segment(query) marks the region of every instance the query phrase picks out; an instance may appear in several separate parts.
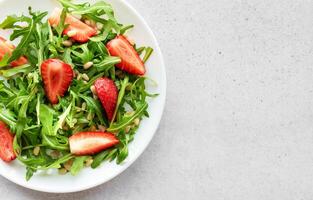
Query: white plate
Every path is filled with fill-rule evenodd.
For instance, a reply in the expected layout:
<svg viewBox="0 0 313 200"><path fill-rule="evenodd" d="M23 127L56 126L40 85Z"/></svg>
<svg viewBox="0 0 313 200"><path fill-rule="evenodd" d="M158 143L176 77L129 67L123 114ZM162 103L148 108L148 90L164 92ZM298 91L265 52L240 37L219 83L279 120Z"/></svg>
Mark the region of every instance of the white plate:
<svg viewBox="0 0 313 200"><path fill-rule="evenodd" d="M143 19L134 8L124 1L120 0L109 0L108 2L112 4L116 13L118 20L124 24L134 24L135 27L128 35L135 40L138 45L149 45L154 49L154 53L146 64L147 71L146 75L154 80L158 83L158 87L148 86L148 90L161 94L157 98L153 99L149 102L149 108L150 118L144 119L135 137L135 139L129 146L129 156L123 164L118 165L114 162L110 162L103 163L99 168L95 169L86 168L80 172L77 176L65 175L58 175L55 171L38 173L33 176L30 181L25 181L25 167L21 165L17 160L8 165L0 160L0 174L15 183L28 188L40 191L58 193L63 193L79 191L94 187L108 181L118 175L133 163L141 154L145 149L151 140L159 124L164 109L166 90L166 77L165 68L161 52L158 44L151 30ZM18 14L27 13L27 7L32 6L33 10L50 11L59 4L54 0L0 0L0 20L2 21L8 14ZM6 31L0 31L0 35L8 36ZM75 1L77 2L87 2L86 1ZM96 1L89 0L91 3Z"/></svg>

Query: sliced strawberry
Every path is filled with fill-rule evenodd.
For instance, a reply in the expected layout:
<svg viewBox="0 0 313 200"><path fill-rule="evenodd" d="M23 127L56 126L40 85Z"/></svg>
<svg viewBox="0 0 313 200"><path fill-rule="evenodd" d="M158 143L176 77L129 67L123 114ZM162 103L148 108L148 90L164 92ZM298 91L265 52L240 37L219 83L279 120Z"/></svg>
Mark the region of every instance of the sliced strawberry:
<svg viewBox="0 0 313 200"><path fill-rule="evenodd" d="M116 56L121 58L121 62L118 64L116 64L116 67L120 68L120 69L132 74L139 75L144 75L145 73L145 67L143 62L134 48L130 43L123 35L119 35L114 39L107 43L106 47L112 56Z"/></svg>
<svg viewBox="0 0 313 200"><path fill-rule="evenodd" d="M4 122L0 121L0 157L3 161L8 162L9 162L15 159L16 157L16 156L13 149L13 136L10 132L7 126Z"/></svg>
<svg viewBox="0 0 313 200"><path fill-rule="evenodd" d="M58 59L48 59L43 62L41 66L41 71L42 79L43 81L46 94L51 103L54 104L58 103L58 98L60 95L60 97L64 96L70 85L73 78L73 71L70 65L65 63L62 61Z"/></svg>
<svg viewBox="0 0 313 200"><path fill-rule="evenodd" d="M67 35L71 38L78 42L79 42L83 43L88 41L90 37L96 35L97 31L93 28L84 23L78 19L69 14L68 13L65 19L65 24L68 24L68 27L64 29L63 34ZM55 8L48 20L51 26L56 26L59 24L62 11L61 9L57 8Z"/></svg>
<svg viewBox="0 0 313 200"><path fill-rule="evenodd" d="M69 138L69 142L70 148L71 153L77 155L91 155L99 152L115 145L119 143L119 140L112 133L104 132L81 132L73 135Z"/></svg>
<svg viewBox="0 0 313 200"><path fill-rule="evenodd" d="M0 60L7 54L9 56L11 56L13 51L15 48L15 46L7 41L7 40L1 37L0 38ZM22 65L27 63L27 59L23 56L18 59L10 63L13 67Z"/></svg>
<svg viewBox="0 0 313 200"><path fill-rule="evenodd" d="M112 121L117 103L118 94L118 90L113 80L112 80L108 78L100 78L96 80L94 84L96 91L97 95L99 98L102 104L102 105L106 112L107 116L110 121Z"/></svg>

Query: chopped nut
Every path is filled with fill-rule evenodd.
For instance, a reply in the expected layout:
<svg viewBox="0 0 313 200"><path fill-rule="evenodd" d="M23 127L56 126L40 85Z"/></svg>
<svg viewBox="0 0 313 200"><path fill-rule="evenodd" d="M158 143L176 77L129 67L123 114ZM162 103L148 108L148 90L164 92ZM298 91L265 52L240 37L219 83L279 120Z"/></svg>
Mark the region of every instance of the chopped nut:
<svg viewBox="0 0 313 200"><path fill-rule="evenodd" d="M83 65L84 70L85 69L86 70L90 68L92 65L93 67L93 62L90 61L86 63Z"/></svg>
<svg viewBox="0 0 313 200"><path fill-rule="evenodd" d="M67 161L64 163L64 168L69 171L71 168L73 163L73 159L71 159Z"/></svg>
<svg viewBox="0 0 313 200"><path fill-rule="evenodd" d="M89 79L88 75L84 73L83 75L82 73L82 77L85 81L89 81Z"/></svg>
<svg viewBox="0 0 313 200"><path fill-rule="evenodd" d="M76 35L77 33L77 31L76 30L72 30L67 32L68 37L72 37Z"/></svg>
<svg viewBox="0 0 313 200"><path fill-rule="evenodd" d="M91 166L92 162L93 164L93 159L94 158L90 157L86 159L88 160L85 161L85 166L87 167Z"/></svg>
<svg viewBox="0 0 313 200"><path fill-rule="evenodd" d="M84 80L83 82L84 84L88 84L88 82Z"/></svg>
<svg viewBox="0 0 313 200"><path fill-rule="evenodd" d="M67 47L73 46L71 45L73 44L71 40L66 40L62 42L63 45Z"/></svg>
<svg viewBox="0 0 313 200"><path fill-rule="evenodd" d="M102 125L98 125L98 130L102 132L105 132L106 131L106 127Z"/></svg>
<svg viewBox="0 0 313 200"><path fill-rule="evenodd" d="M139 117L138 119L137 117L134 121L134 123L137 127L139 125L140 121Z"/></svg>
<svg viewBox="0 0 313 200"><path fill-rule="evenodd" d="M40 146L36 146L33 150L33 154L36 156L39 155L40 150Z"/></svg>
<svg viewBox="0 0 313 200"><path fill-rule="evenodd" d="M58 171L60 175L65 175L67 172L68 171L64 168L60 168Z"/></svg>

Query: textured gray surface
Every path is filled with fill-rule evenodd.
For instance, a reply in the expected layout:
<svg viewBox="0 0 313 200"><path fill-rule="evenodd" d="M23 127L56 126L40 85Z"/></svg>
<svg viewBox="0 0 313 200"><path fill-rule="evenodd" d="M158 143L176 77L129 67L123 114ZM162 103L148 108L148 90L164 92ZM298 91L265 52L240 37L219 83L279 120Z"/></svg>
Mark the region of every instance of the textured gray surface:
<svg viewBox="0 0 313 200"><path fill-rule="evenodd" d="M238 200L251 199L313 199L313 88L313 5L312 1L276 0L253 1L241 0L158 0L128 0L144 17L155 33L162 48L167 66L168 84L167 104L161 125L151 144L142 156L125 172L108 183L87 191L62 195L41 193L22 188L2 178L0 187L1 199L112 199L116 200L129 199L147 199L151 200L164 199L234 199Z"/></svg>

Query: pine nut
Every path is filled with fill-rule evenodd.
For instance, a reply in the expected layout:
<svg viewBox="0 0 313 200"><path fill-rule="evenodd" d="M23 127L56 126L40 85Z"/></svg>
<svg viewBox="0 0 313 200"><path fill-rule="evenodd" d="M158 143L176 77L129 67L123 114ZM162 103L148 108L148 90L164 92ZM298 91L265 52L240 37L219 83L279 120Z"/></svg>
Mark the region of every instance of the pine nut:
<svg viewBox="0 0 313 200"><path fill-rule="evenodd" d="M84 69L86 70L90 68L93 64L94 63L90 61L90 62L85 63L83 66Z"/></svg>
<svg viewBox="0 0 313 200"><path fill-rule="evenodd" d="M83 75L82 73L82 77L85 81L89 81L89 79L88 75L84 73Z"/></svg>
<svg viewBox="0 0 313 200"><path fill-rule="evenodd" d="M37 146L33 149L33 153L35 156L39 155L40 149L40 148L41 147Z"/></svg>
<svg viewBox="0 0 313 200"><path fill-rule="evenodd" d="M73 124L76 124L77 123L77 119L75 117L72 121Z"/></svg>
<svg viewBox="0 0 313 200"><path fill-rule="evenodd" d="M84 20L85 24L89 25L90 27L91 23L90 20L85 20L85 22Z"/></svg>
<svg viewBox="0 0 313 200"><path fill-rule="evenodd" d="M98 125L98 127L99 131L104 132L106 131L106 127L102 125Z"/></svg>
<svg viewBox="0 0 313 200"><path fill-rule="evenodd" d="M75 30L70 30L72 31L68 31L67 35L69 36L67 37L72 37L76 35L77 33L77 31Z"/></svg>
<svg viewBox="0 0 313 200"><path fill-rule="evenodd" d="M94 94L96 94L96 90L95 86L92 85L90 88L91 92Z"/></svg>
<svg viewBox="0 0 313 200"><path fill-rule="evenodd" d="M71 168L73 163L73 159L71 159L67 161L64 163L64 168L69 171L70 171Z"/></svg>
<svg viewBox="0 0 313 200"><path fill-rule="evenodd" d="M82 104L82 108L80 109L85 110L87 106L86 102L83 102Z"/></svg>
<svg viewBox="0 0 313 200"><path fill-rule="evenodd" d="M92 125L89 130L93 132L94 131L96 131L96 127L93 125Z"/></svg>
<svg viewBox="0 0 313 200"><path fill-rule="evenodd" d="M67 47L73 46L72 45L72 41L70 40L66 40L62 42L63 45Z"/></svg>
<svg viewBox="0 0 313 200"><path fill-rule="evenodd" d="M78 73L77 78L77 80L81 80L82 76L80 73Z"/></svg>
<svg viewBox="0 0 313 200"><path fill-rule="evenodd" d="M87 120L91 121L91 119L92 121L94 117L93 113L88 113L87 118Z"/></svg>
<svg viewBox="0 0 313 200"><path fill-rule="evenodd" d="M60 175L65 175L67 172L68 171L64 168L60 168L58 171Z"/></svg>
<svg viewBox="0 0 313 200"><path fill-rule="evenodd" d="M139 117L138 119L137 117L134 121L134 123L137 127L139 125L140 121Z"/></svg>
<svg viewBox="0 0 313 200"><path fill-rule="evenodd" d="M97 29L100 30L103 28L103 24L98 22L96 24Z"/></svg>
<svg viewBox="0 0 313 200"><path fill-rule="evenodd" d="M92 166L90 165L94 162L93 161L92 157L89 157L85 162L85 166L87 167Z"/></svg>
<svg viewBox="0 0 313 200"><path fill-rule="evenodd" d="M126 126L125 131L125 133L128 133L130 131L131 127L132 126Z"/></svg>
<svg viewBox="0 0 313 200"><path fill-rule="evenodd" d="M54 150L52 151L51 151L50 155L53 159L57 159L60 155L60 152L59 152L55 150Z"/></svg>

